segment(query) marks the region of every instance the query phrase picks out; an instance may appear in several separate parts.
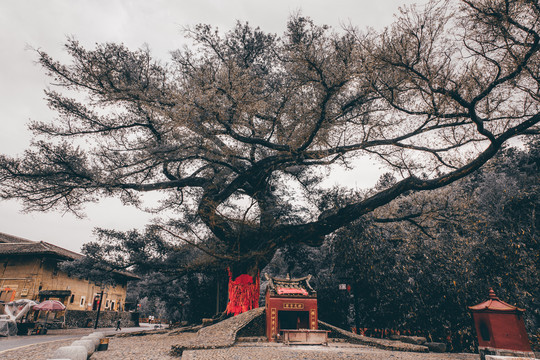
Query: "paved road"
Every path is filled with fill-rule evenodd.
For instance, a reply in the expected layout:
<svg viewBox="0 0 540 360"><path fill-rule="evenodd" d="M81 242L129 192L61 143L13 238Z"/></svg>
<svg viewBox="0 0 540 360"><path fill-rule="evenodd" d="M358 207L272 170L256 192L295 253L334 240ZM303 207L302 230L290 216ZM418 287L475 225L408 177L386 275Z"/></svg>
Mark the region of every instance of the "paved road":
<svg viewBox="0 0 540 360"><path fill-rule="evenodd" d="M84 336L80 334L76 335L50 335L48 334L46 335L19 336L0 338L0 352L6 350L28 345L37 344L39 343L66 339L77 338Z"/></svg>
<svg viewBox="0 0 540 360"><path fill-rule="evenodd" d="M85 329L73 329L51 330L45 335L16 336L10 337L0 337L0 352L3 351L23 346L53 341L79 338L96 331L104 332L106 335L121 332L132 332L146 330L153 330L155 326L141 323L139 327L122 328L122 331L117 331L113 328L98 328L97 330L84 328Z"/></svg>

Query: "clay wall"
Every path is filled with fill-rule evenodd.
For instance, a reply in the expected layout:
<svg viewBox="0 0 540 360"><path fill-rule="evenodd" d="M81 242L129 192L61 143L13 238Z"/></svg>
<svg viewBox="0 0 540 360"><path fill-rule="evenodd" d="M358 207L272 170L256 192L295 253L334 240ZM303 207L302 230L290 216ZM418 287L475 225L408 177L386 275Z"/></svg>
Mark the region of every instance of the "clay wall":
<svg viewBox="0 0 540 360"><path fill-rule="evenodd" d="M0 299L7 302L20 299L40 300L39 292L43 290L71 290L71 296L60 298L51 296L50 299L60 300L66 305L68 310L92 310L95 297L101 292L101 288L88 280L75 278L69 276L58 268L58 260L45 257L29 256L6 256L0 257ZM126 296L126 283L108 286L104 290L104 301L102 305L102 310L123 310Z"/></svg>

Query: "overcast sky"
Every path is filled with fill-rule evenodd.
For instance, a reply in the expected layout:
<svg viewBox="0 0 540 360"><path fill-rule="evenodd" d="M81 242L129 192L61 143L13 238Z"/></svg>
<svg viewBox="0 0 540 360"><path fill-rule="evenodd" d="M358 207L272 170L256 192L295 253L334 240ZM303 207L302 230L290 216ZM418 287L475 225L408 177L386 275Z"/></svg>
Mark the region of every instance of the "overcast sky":
<svg viewBox="0 0 540 360"><path fill-rule="evenodd" d="M121 42L131 48L137 48L147 43L155 57L168 62L170 52L183 45L182 27L206 22L223 30L229 30L237 20L246 21L268 32L282 34L290 14L300 11L303 15L311 17L318 24L326 24L340 30L342 24L352 24L362 29L368 26L380 29L391 23L399 6L414 1L392 0L273 0L269 1L247 0L24 0L0 0L0 153L14 155L22 153L28 146L31 135L27 130L28 120L46 120L54 117L45 104L43 90L49 83L41 68L35 64L36 54L32 49L40 48L57 59L70 61L62 47L66 38L72 36L88 47L104 42ZM151 217L132 208L124 207L115 199L107 199L97 204L86 207L87 218L77 219L72 215L55 212L22 214L20 204L14 201L0 201L0 231L37 241L42 240L79 252L82 244L92 240L92 228L100 227L122 230L142 227ZM354 172L349 172L339 177L354 186L363 187L373 185L378 173L377 169L369 170L363 167Z"/></svg>

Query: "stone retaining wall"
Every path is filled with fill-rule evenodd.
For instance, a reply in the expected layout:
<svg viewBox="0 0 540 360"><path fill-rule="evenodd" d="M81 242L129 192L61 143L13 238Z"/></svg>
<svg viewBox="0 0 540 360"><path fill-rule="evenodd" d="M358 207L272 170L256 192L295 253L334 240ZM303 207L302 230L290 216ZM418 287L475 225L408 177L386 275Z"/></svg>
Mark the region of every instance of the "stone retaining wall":
<svg viewBox="0 0 540 360"><path fill-rule="evenodd" d="M176 356L181 356L184 350L203 349L212 349L228 347L232 346L236 342L237 333L256 318L264 316L265 307L260 307L226 319L217 323L200 329L195 338L190 338L186 341L180 341L178 345L173 345L171 351L171 355Z"/></svg>
<svg viewBox="0 0 540 360"><path fill-rule="evenodd" d="M240 329L237 333L237 337L266 337L266 321L265 312L262 312L244 327Z"/></svg>
<svg viewBox="0 0 540 360"><path fill-rule="evenodd" d="M329 330L332 332L328 337L342 337L346 338L348 342L366 345L388 350L410 352L427 352L429 351L428 347L420 345L406 343L399 341L395 341L383 339L372 338L355 334L351 332L344 330L319 320L318 323L320 330Z"/></svg>
<svg viewBox="0 0 540 360"><path fill-rule="evenodd" d="M121 323L121 327L135 327L139 326L139 312L127 312L105 311L100 312L98 327L116 327L117 321L120 317ZM66 313L66 318L65 323L68 328L76 328L93 327L97 315L97 311L69 310Z"/></svg>

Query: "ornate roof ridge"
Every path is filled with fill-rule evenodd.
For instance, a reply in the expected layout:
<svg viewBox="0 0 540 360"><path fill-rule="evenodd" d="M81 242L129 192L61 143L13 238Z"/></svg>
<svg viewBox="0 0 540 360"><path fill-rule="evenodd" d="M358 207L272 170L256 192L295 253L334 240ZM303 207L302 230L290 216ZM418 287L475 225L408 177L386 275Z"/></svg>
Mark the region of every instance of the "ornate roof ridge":
<svg viewBox="0 0 540 360"><path fill-rule="evenodd" d="M290 282L296 282L307 281L311 280L312 276L311 274L308 275L304 277L296 278L290 278L289 274L287 277L288 278L283 278L271 276L265 273L265 275L267 278L268 280L270 277L273 281Z"/></svg>
<svg viewBox="0 0 540 360"><path fill-rule="evenodd" d="M283 295L290 295L295 296L300 294L297 290L303 289L305 296L316 296L316 292L309 283L309 281L313 276L309 275L299 278L290 278L289 274L286 278L281 278L269 276L266 272L265 277L268 281L268 286L267 290L274 294ZM283 289L297 289L289 294L287 294L287 291L283 291Z"/></svg>

